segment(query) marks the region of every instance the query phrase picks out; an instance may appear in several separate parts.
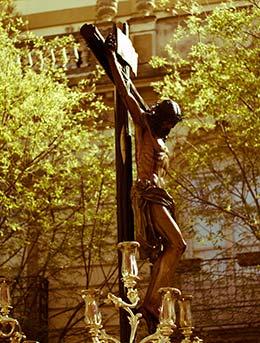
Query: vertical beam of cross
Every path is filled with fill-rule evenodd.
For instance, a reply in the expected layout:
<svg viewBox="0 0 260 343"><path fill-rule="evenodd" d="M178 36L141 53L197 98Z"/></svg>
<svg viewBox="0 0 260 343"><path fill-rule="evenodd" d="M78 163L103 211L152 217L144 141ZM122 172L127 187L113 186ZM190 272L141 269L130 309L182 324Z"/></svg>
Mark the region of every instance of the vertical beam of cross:
<svg viewBox="0 0 260 343"><path fill-rule="evenodd" d="M117 207L117 222L118 242L134 240L134 225L133 212L131 204L132 170L132 143L128 120L129 115L127 109L122 100L117 90L115 92L115 148L116 170ZM142 103L142 99L139 98L136 90L130 79L129 72L130 66L133 73L136 74L137 70L137 55L128 36L128 27L124 23L122 32L114 24L113 33L117 39L117 55L122 63L123 71L132 93L137 94L137 99L145 109L145 104ZM90 24L86 24L82 26L80 31L87 44L103 67L112 82L114 82L113 78L106 55L104 38L95 26ZM122 343L129 342L130 332L129 322L125 311L120 311L120 339ZM120 297L127 302L126 294L122 280L121 265L121 254L118 255L119 273L119 291Z"/></svg>
<svg viewBox="0 0 260 343"><path fill-rule="evenodd" d="M132 145L131 136L129 128L128 116L128 112L121 98L120 94L116 90L115 95L115 142L116 158L117 192L117 220L118 242L134 240L134 232L133 213L131 203L132 171ZM129 342L130 330L127 317L125 311L121 310L120 313L120 336L121 342ZM122 299L127 300L123 283L121 279L122 278L121 267L121 254L118 255L119 269L119 294ZM124 74L129 76L129 66L124 66ZM124 24L123 31L124 34L128 35L128 28ZM114 34L116 29L114 28Z"/></svg>

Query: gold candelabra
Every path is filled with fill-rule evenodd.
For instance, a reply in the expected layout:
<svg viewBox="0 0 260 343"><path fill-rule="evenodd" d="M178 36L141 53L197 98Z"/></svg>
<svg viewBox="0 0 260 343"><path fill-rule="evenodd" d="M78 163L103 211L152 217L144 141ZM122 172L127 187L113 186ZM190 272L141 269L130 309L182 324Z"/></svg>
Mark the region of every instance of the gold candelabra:
<svg viewBox="0 0 260 343"><path fill-rule="evenodd" d="M171 335L177 330L175 305L178 303L180 310L180 329L184 337L181 343L200 343L204 342L199 337L191 338L193 332L191 310L191 302L192 296L188 295L182 295L179 289L168 287L164 287L159 290L162 297L159 318L159 323L154 333L142 339L139 343L153 342L164 343L168 343L172 342ZM107 298L108 302L113 303L115 307L124 309L128 314L128 318L131 330L129 339L129 343L134 343L138 326L142 317L142 313L137 313L133 311L137 306L140 300L136 286L138 279L139 281L137 262L136 260L137 248L139 248L139 243L134 241L122 242L117 245L122 254L122 279L127 295L129 303L111 293L108 294ZM93 343L107 343L109 342L120 343L120 340L108 334L103 327L102 322L102 316L97 303L97 290L90 289L82 291L82 296L85 302L85 324L91 336Z"/></svg>
<svg viewBox="0 0 260 343"><path fill-rule="evenodd" d="M142 339L139 343L153 342L164 343L174 342L171 337L176 330L180 330L184 337L180 343L204 343L201 339L197 337L192 338L193 331L191 309L191 305L192 295L183 295L179 289L168 287L158 289L161 295L161 302L159 318L159 322L155 332ZM129 343L136 341L136 335L138 326L142 317L142 313L138 313L136 309L139 303L140 299L136 286L139 279L136 257L139 243L132 241L128 242L122 242L117 245L122 254L122 279L126 292L129 303L111 293L107 295L107 302L114 304L116 308L121 308L128 313L128 318L131 330L130 332ZM0 282L0 338L9 339L10 343L39 343L36 341L29 341L24 334L18 321L9 315L12 308L8 283L3 278ZM108 334L103 327L102 322L102 316L96 300L99 291L92 289L82 291L82 296L85 302L85 324L91 336L93 343L107 343L112 342L117 343L121 343L119 339ZM176 324L176 313L175 308L177 303L179 306L179 329Z"/></svg>
<svg viewBox="0 0 260 343"><path fill-rule="evenodd" d="M12 343L19 343L23 341L23 343L38 343L40 342L26 340L26 337L22 331L21 327L18 321L9 315L12 308L11 304L11 300L9 286L5 279L0 280L0 338L8 339Z"/></svg>
<svg viewBox="0 0 260 343"><path fill-rule="evenodd" d="M10 342L13 343L19 343L24 339L26 338L23 333L20 326L19 322L15 319L9 316L10 310L12 309L11 302L9 287L5 279L1 281L0 288L0 337L3 338L9 338Z"/></svg>

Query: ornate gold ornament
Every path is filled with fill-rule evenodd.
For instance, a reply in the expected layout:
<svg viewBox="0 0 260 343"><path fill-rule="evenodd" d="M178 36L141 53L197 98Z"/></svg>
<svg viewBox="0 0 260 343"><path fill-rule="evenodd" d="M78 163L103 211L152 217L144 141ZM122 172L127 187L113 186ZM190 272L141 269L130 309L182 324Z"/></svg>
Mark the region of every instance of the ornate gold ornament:
<svg viewBox="0 0 260 343"><path fill-rule="evenodd" d="M159 290L161 297L161 303L159 319L159 323L154 333L142 339L139 343L153 342L162 343L168 343L173 342L171 336L176 330L180 330L184 336L182 343L203 343L203 341L197 337L191 339L193 331L191 309L191 295L182 295L179 289L168 287L164 287ZM140 299L136 285L139 279L138 274L138 269L136 259L137 248L139 248L139 243L134 241L122 242L117 245L122 254L122 280L127 292L128 303L110 292L107 297L109 303L113 303L115 307L124 309L128 314L128 318L131 330L130 334L129 343L133 343L135 341L137 329L143 314L134 312L139 303ZM85 324L91 336L93 343L110 343L108 342L120 343L120 340L107 334L102 324L102 316L96 300L98 294L97 290L90 289L82 291L82 296L85 302ZM176 303L178 303L180 310L180 328L177 328L176 321Z"/></svg>

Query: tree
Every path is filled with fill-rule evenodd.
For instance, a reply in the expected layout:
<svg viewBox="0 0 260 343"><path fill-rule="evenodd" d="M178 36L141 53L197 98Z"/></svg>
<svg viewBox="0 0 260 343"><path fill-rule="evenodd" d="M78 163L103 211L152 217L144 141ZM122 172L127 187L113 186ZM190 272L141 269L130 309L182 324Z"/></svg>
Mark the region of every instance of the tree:
<svg viewBox="0 0 260 343"><path fill-rule="evenodd" d="M237 240L241 239L241 245L255 243L254 239L260 240L260 209L259 198L260 176L259 152L260 142L259 138L260 120L259 109L260 105L259 90L259 6L253 1L245 7L239 8L229 3L219 5L211 12L204 12L200 6L194 3L188 7L182 3L174 9L181 10L185 15L182 23L173 35L172 42L166 46L167 58L154 58L152 63L156 67L161 67L167 69L163 81L155 83L155 89L160 93L162 98L172 98L180 103L184 115L184 119L181 131L182 135L177 145L172 164L170 187L179 209L179 217L183 219L187 229L193 230L195 224L205 225L208 229L208 238L217 240L225 237L226 228L234 227ZM179 49L192 39L192 43L185 46L185 51Z"/></svg>
<svg viewBox="0 0 260 343"><path fill-rule="evenodd" d="M17 294L18 290L23 291L22 301L26 304L26 315L32 321L35 305L31 292L26 299L25 295L29 288L35 291L35 278L47 278L55 281L57 287L88 287L92 284L91 269L94 261L107 261L114 258L105 254L107 245L113 241L114 231L114 186L115 182L113 158L113 142L105 120L106 107L100 98L95 95L95 83L99 76L99 69L90 73L88 80L73 88L69 87L62 61L53 64L52 54L75 44L71 38L55 39L48 42L29 33L24 32L21 19L10 13L10 1L2 1L0 17L0 144L1 151L0 164L0 191L1 213L0 219L1 273L13 279L13 294ZM65 278L62 270L79 266L83 267L80 279L75 277ZM77 308L80 297L75 298L66 311ZM67 331L73 325L74 311L65 326ZM37 57L32 66L26 62L32 53ZM67 333L63 329L62 336Z"/></svg>

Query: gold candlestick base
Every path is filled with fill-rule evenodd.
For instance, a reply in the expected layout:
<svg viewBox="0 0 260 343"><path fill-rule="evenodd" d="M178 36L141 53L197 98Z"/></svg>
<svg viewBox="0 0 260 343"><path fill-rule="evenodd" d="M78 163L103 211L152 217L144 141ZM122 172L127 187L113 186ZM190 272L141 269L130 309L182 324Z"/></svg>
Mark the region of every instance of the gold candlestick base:
<svg viewBox="0 0 260 343"><path fill-rule="evenodd" d="M165 287L158 290L162 297L162 301L160 309L159 322L154 333L142 339L139 343L153 342L162 343L170 343L172 334L177 330L175 306L177 301L181 303L181 322L184 326L181 329L185 337L182 343L192 343L190 339L193 327L185 325L191 322L191 317L190 304L191 296L187 296L183 297L178 289L169 287ZM129 339L129 343L134 343L138 326L142 317L142 313L135 313L134 309L137 307L140 299L136 285L139 279L138 274L138 270L136 260L136 251L140 244L132 241L130 242L122 242L117 246L122 253L122 280L127 292L127 296L129 303L111 293L108 293L107 302L114 304L116 308L121 308L128 312L128 318L131 330ZM120 340L106 333L102 325L102 318L96 301L97 291L93 290L83 291L82 296L85 301L86 306L85 315L85 322L94 343L107 343L109 342L120 343ZM201 341L193 341L200 343Z"/></svg>

